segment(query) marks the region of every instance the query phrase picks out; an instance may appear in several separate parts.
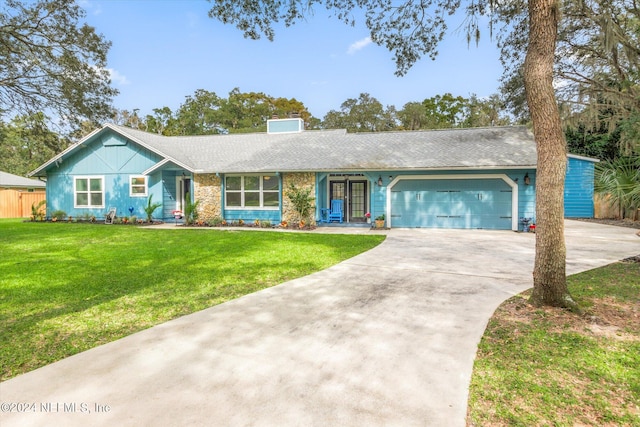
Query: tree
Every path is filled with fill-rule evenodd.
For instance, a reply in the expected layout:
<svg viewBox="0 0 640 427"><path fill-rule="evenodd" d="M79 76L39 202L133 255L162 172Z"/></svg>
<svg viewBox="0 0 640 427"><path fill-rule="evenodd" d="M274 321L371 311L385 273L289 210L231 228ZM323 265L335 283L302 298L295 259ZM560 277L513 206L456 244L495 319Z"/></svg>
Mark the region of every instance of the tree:
<svg viewBox="0 0 640 427"><path fill-rule="evenodd" d="M586 0L562 3L562 19L559 24L555 67L556 97L560 105L563 120L572 127L585 127L593 130L602 129L602 124L606 124L609 132L613 132L621 121L629 120L628 125L621 130L619 142L624 146L632 145L636 140L634 136L640 132L640 124L633 120L640 109L640 18L640 9L634 0ZM502 91L514 115L519 118L527 118L523 87L522 63L528 40L527 13L515 7L497 9L501 20L509 23L510 28L498 36L502 53L501 57L506 70L503 80ZM608 111L603 118L602 111Z"/></svg>
<svg viewBox="0 0 640 427"><path fill-rule="evenodd" d="M553 86L553 67L560 12L558 0L528 0L528 39L523 70L524 82L538 155L536 252L534 271L534 287L532 303L577 308L567 289L565 272L566 252L564 240L563 201L566 146ZM433 59L437 54L437 45L443 38L447 28L445 16L455 13L462 3L445 0L433 0L396 2L388 0L292 0L285 2L274 0L239 2L232 0L212 0L213 6L208 15L226 23L235 24L248 37L256 39L263 35L272 40L274 35L273 24L283 21L287 27L310 13L313 5L323 5L336 13L336 17L351 24L355 8L365 8L366 22L373 42L393 51L397 75L403 75L417 61L427 54ZM480 37L479 16L491 14L498 5L493 1L466 2L468 40ZM503 7L522 7L518 2L511 2Z"/></svg>
<svg viewBox="0 0 640 427"><path fill-rule="evenodd" d="M74 124L84 119L90 119L96 123L108 117L112 98L119 92L110 87L110 75L106 68L106 57L110 44L90 26L78 22L86 13L71 0L46 0L30 1L8 0L0 8L0 119L8 113L30 115L40 111L55 115L55 119Z"/></svg>
<svg viewBox="0 0 640 427"><path fill-rule="evenodd" d="M466 101L465 111L463 115L464 118L462 122L462 127L479 127L502 126L510 125L511 121L508 117L504 115L505 110L505 104L499 95L495 94L485 99L480 99L473 93L470 98Z"/></svg>
<svg viewBox="0 0 640 427"><path fill-rule="evenodd" d="M335 129L338 128L346 129L351 132L371 132L393 130L397 128L397 123L395 107L390 106L385 109L381 103L374 97L367 93L361 93L357 99L353 98L349 98L341 104L340 112L333 110L329 111L324 117L323 122L323 127Z"/></svg>
<svg viewBox="0 0 640 427"><path fill-rule="evenodd" d="M69 141L65 139L48 129L46 116L40 112L30 116L17 116L8 124L0 124L0 170L21 176L25 176L30 172L63 150L69 145Z"/></svg>
<svg viewBox="0 0 640 427"><path fill-rule="evenodd" d="M577 309L578 307L569 293L566 282L566 250L564 236L564 182L566 170L566 144L553 84L553 72L555 48L560 10L557 0L529 0L529 41L523 69L526 94L537 146L536 213L536 250L534 272L534 287L530 300L536 305L551 305Z"/></svg>
<svg viewBox="0 0 640 427"><path fill-rule="evenodd" d="M312 116L303 103L294 98L290 99L280 97L272 99L271 102L273 111L272 114L278 116L279 118L298 117L302 119L307 127L311 126L311 122Z"/></svg>
<svg viewBox="0 0 640 427"><path fill-rule="evenodd" d="M155 108L152 110L154 114L145 116L145 121L148 133L149 132L167 136L172 135L172 127L175 127L175 122L172 111L169 107L165 106L161 108Z"/></svg>
<svg viewBox="0 0 640 427"><path fill-rule="evenodd" d="M423 104L418 102L407 102L398 113L398 118L401 124L402 129L407 130L417 130L426 128L427 123L428 121L426 112Z"/></svg>
<svg viewBox="0 0 640 427"><path fill-rule="evenodd" d="M275 115L282 117L299 117L303 119L307 127L318 127L318 120L312 116L302 102L295 99L275 98L263 93L242 93L239 88L235 88L229 92L228 98L221 98L214 92L203 89L198 89L191 95L186 96L184 102L174 114L169 107L156 108L152 110L154 114L142 117L138 115L138 110L115 110L112 119L115 123L132 128L167 136L184 135L202 135L266 131L266 121Z"/></svg>
<svg viewBox="0 0 640 427"><path fill-rule="evenodd" d="M218 134L225 126L222 112L221 111L224 101L213 92L202 89L197 89L193 96L187 96L185 101L180 107L176 113L176 124L181 135L201 135Z"/></svg>
<svg viewBox="0 0 640 427"><path fill-rule="evenodd" d="M570 107L572 112L578 111L583 116L593 118L596 127L603 120L599 113L604 109L610 110L610 129L614 128L620 120L625 120L640 110L640 8L635 0L585 0L578 2L567 2L563 8L563 21L560 27L556 69L563 82L558 91L560 99ZM624 131L621 136L623 141L626 137Z"/></svg>
<svg viewBox="0 0 640 427"><path fill-rule="evenodd" d="M468 100L460 96L455 97L448 92L443 95L437 95L433 97L425 99L422 103L425 109L427 117L427 128L432 129L440 129L457 127L463 120L462 115Z"/></svg>
<svg viewBox="0 0 640 427"><path fill-rule="evenodd" d="M259 93L254 92L244 93L240 92L239 88L234 88L229 94L228 99L222 103L221 108L224 114L223 125L233 133L266 131L266 121L271 118L274 111L271 104L271 97L261 92Z"/></svg>

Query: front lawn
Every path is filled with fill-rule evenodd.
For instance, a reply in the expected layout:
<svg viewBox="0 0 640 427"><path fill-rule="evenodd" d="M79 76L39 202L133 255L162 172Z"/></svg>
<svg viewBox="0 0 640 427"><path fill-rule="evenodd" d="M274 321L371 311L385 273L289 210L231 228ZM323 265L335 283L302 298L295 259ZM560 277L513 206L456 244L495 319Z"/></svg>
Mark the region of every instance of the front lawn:
<svg viewBox="0 0 640 427"><path fill-rule="evenodd" d="M83 224L25 223L19 220L0 220L0 364L2 381L71 355L180 316L200 310L323 269L374 247L384 240L384 236L242 231L224 231L208 229L161 229Z"/></svg>
<svg viewBox="0 0 640 427"><path fill-rule="evenodd" d="M628 260L568 277L569 290L586 312L581 316L560 309L531 307L526 300L530 292L510 299L500 306L490 321L480 344L474 367L470 391L468 424L472 426L640 426L640 261Z"/></svg>

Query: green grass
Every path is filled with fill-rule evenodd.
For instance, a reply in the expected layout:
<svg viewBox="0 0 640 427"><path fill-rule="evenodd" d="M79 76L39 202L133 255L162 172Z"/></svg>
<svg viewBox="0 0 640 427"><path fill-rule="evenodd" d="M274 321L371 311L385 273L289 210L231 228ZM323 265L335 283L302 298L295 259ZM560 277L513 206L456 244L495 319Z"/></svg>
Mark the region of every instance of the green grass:
<svg viewBox="0 0 640 427"><path fill-rule="evenodd" d="M25 223L18 220L0 220L0 363L2 370L0 379L4 380L71 355L174 318L206 308L325 268L372 248L384 240L384 236L315 234L302 232L284 233L263 231L175 230L82 224Z"/></svg>
<svg viewBox="0 0 640 427"><path fill-rule="evenodd" d="M517 296L504 303L496 312L490 322L480 344L471 383L468 421L470 425L485 426L568 426L581 425L640 426L640 263L622 262L568 277L570 292L587 312L583 317L558 309L537 309L527 305L525 296Z"/></svg>

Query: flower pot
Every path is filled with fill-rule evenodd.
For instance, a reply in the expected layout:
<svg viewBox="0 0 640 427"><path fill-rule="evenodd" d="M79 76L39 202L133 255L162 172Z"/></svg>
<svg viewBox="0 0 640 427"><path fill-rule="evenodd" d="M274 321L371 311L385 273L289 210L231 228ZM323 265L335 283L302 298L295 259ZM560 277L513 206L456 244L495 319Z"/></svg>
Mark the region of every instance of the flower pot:
<svg viewBox="0 0 640 427"><path fill-rule="evenodd" d="M375 227L378 228L384 228L384 225L385 221L383 220L375 220Z"/></svg>

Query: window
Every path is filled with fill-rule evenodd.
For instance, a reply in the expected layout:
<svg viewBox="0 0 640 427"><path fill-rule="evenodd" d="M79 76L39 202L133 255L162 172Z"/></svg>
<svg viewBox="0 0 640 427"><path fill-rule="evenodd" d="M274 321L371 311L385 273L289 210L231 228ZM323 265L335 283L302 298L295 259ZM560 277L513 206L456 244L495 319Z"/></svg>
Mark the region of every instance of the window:
<svg viewBox="0 0 640 427"><path fill-rule="evenodd" d="M74 177L74 208L104 208L104 177L87 176L89 177Z"/></svg>
<svg viewBox="0 0 640 427"><path fill-rule="evenodd" d="M227 176L225 182L225 187L226 207L231 208L277 209L279 206L279 181L277 176L273 175L246 175L244 176Z"/></svg>
<svg viewBox="0 0 640 427"><path fill-rule="evenodd" d="M147 197L147 176L130 176L130 197Z"/></svg>

